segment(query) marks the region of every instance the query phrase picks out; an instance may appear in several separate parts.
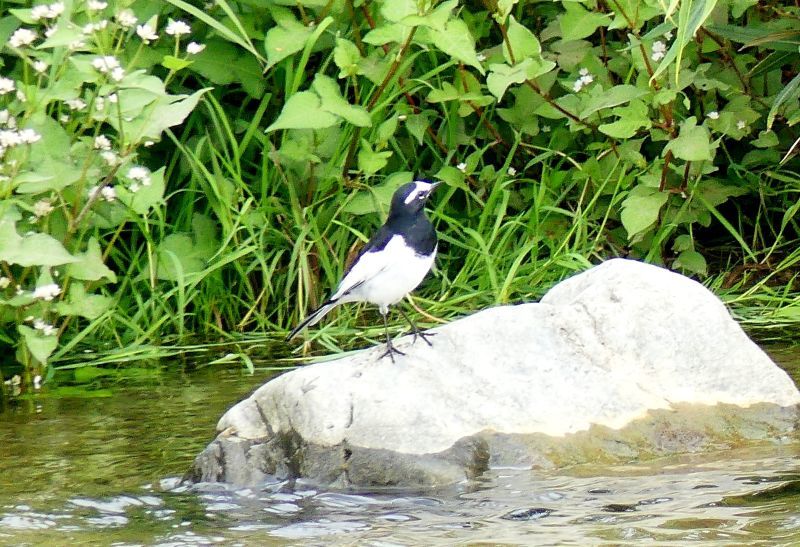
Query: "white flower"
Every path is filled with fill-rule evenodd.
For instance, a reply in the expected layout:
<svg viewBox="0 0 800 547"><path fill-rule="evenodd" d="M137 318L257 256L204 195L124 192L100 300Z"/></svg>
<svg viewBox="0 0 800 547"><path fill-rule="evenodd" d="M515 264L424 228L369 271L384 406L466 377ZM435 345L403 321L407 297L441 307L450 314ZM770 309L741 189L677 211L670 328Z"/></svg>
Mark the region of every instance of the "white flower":
<svg viewBox="0 0 800 547"><path fill-rule="evenodd" d="M201 52L206 48L206 44L201 44L194 42L190 42L186 47L187 54L197 54Z"/></svg>
<svg viewBox="0 0 800 547"><path fill-rule="evenodd" d="M517 173L516 169L513 167L509 167L507 170L507 174L512 177L516 175Z"/></svg>
<svg viewBox="0 0 800 547"><path fill-rule="evenodd" d="M22 143L29 144L33 144L41 139L41 135L34 130L30 128L19 130L19 137Z"/></svg>
<svg viewBox="0 0 800 547"><path fill-rule="evenodd" d="M99 112L104 110L105 108L105 99L102 97L97 97L95 100L95 110Z"/></svg>
<svg viewBox="0 0 800 547"><path fill-rule="evenodd" d="M77 39L76 39L69 44L69 49L73 51L84 48L86 44L83 40Z"/></svg>
<svg viewBox="0 0 800 547"><path fill-rule="evenodd" d="M24 46L29 45L35 41L38 35L32 30L24 28L18 28L11 36L8 41L9 47L18 48Z"/></svg>
<svg viewBox="0 0 800 547"><path fill-rule="evenodd" d="M149 186L151 182L150 177L150 172L147 168L140 166L135 166L130 168L127 174L127 177L135 181L139 181L143 186ZM133 187L133 184L130 186Z"/></svg>
<svg viewBox="0 0 800 547"><path fill-rule="evenodd" d="M477 59L480 63L481 62L485 61L487 57L486 56L484 53L478 53L477 55Z"/></svg>
<svg viewBox="0 0 800 547"><path fill-rule="evenodd" d="M42 376L37 374L33 379L33 386L35 390L39 390L41 388ZM39 411L38 409L37 412Z"/></svg>
<svg viewBox="0 0 800 547"><path fill-rule="evenodd" d="M664 58L666 54L667 48L666 44L661 41L655 41L652 46L652 53L651 57L653 61L658 61Z"/></svg>
<svg viewBox="0 0 800 547"><path fill-rule="evenodd" d="M116 192L115 187L111 186L106 186L102 188L101 193L102 197L108 202L111 202L115 200L117 196Z"/></svg>
<svg viewBox="0 0 800 547"><path fill-rule="evenodd" d="M71 110L80 111L84 110L87 106L85 102L81 98L71 99L64 102Z"/></svg>
<svg viewBox="0 0 800 547"><path fill-rule="evenodd" d="M4 276L0 276L0 289L4 289L7 288L10 284L10 280L9 278Z"/></svg>
<svg viewBox="0 0 800 547"><path fill-rule="evenodd" d="M109 94L106 98L110 103L115 104L118 102L118 95L115 93L111 93L113 94Z"/></svg>
<svg viewBox="0 0 800 547"><path fill-rule="evenodd" d="M7 148L13 147L18 145L22 143L20 136L18 132L14 130L0 130L0 147Z"/></svg>
<svg viewBox="0 0 800 547"><path fill-rule="evenodd" d="M42 60L38 60L33 63L33 67L36 72L40 73L44 73L47 69L49 65L48 64L48 63Z"/></svg>
<svg viewBox="0 0 800 547"><path fill-rule="evenodd" d="M466 171L467 166L465 162L460 162L462 163L457 164L456 168L461 171L463 172L467 172Z"/></svg>
<svg viewBox="0 0 800 547"><path fill-rule="evenodd" d="M541 127L541 131L544 132L549 132L551 131L551 127L549 125L545 125Z"/></svg>
<svg viewBox="0 0 800 547"><path fill-rule="evenodd" d="M399 115L397 116L398 121L405 121L407 119L407 115L403 114Z"/></svg>
<svg viewBox="0 0 800 547"><path fill-rule="evenodd" d="M720 115L719 114L717 111L712 111L707 114L707 117L713 120L714 120L718 119Z"/></svg>
<svg viewBox="0 0 800 547"><path fill-rule="evenodd" d="M742 130L744 130L745 129L747 124L746 123L744 120L739 120L737 123L737 129Z"/></svg>
<svg viewBox="0 0 800 547"><path fill-rule="evenodd" d="M111 70L111 78L115 81L119 82L123 79L125 75L125 70L121 67L117 67Z"/></svg>
<svg viewBox="0 0 800 547"><path fill-rule="evenodd" d="M49 18L49 7L46 5L38 5L33 7L31 11L30 17L35 21L45 18Z"/></svg>
<svg viewBox="0 0 800 547"><path fill-rule="evenodd" d="M8 78L4 77L0 77L0 95L4 95L15 90L15 82Z"/></svg>
<svg viewBox="0 0 800 547"><path fill-rule="evenodd" d="M129 9L125 9L114 16L120 26L125 29L129 29L136 25L138 21L133 11Z"/></svg>
<svg viewBox="0 0 800 547"><path fill-rule="evenodd" d="M117 165L120 163L120 159L116 152L110 151L103 151L100 155L105 162L106 162L108 166L112 167Z"/></svg>
<svg viewBox="0 0 800 547"><path fill-rule="evenodd" d="M191 33L191 27L185 22L181 20L175 20L169 19L169 21L165 31L168 35L178 36Z"/></svg>
<svg viewBox="0 0 800 547"><path fill-rule="evenodd" d="M37 287L33 292L33 297L49 301L53 300L53 298L61 293L61 288L56 284L49 284L41 287Z"/></svg>
<svg viewBox="0 0 800 547"><path fill-rule="evenodd" d="M593 82L593 77L587 68L581 68L579 71L579 78L574 82L573 86L574 92L579 92L582 88L588 85Z"/></svg>
<svg viewBox="0 0 800 547"><path fill-rule="evenodd" d="M84 26L81 33L88 35L106 28L108 24L108 20L102 20L96 23L90 23Z"/></svg>
<svg viewBox="0 0 800 547"><path fill-rule="evenodd" d="M23 91L19 89L16 92L16 97L18 101L23 102L27 102L27 98Z"/></svg>
<svg viewBox="0 0 800 547"><path fill-rule="evenodd" d="M108 3L103 1L95 0L89 0L87 3L87 8L92 11L97 11L105 9L108 5Z"/></svg>
<svg viewBox="0 0 800 547"><path fill-rule="evenodd" d="M111 150L111 142L109 138L104 135L99 135L94 139L94 143L93 145L95 149L106 150Z"/></svg>
<svg viewBox="0 0 800 547"><path fill-rule="evenodd" d="M65 8L65 4L59 1L54 3L49 6L49 18L56 18L60 16L64 12Z"/></svg>
<svg viewBox="0 0 800 547"><path fill-rule="evenodd" d="M58 25L54 25L46 29L44 33L46 38L50 38L58 29Z"/></svg>
<svg viewBox="0 0 800 547"><path fill-rule="evenodd" d="M42 331L43 334L47 336L53 335L57 332L54 326L47 323L43 320L38 318L33 321L33 325L35 329Z"/></svg>
<svg viewBox="0 0 800 547"><path fill-rule="evenodd" d="M33 209L33 214L38 218L44 217L54 210L52 205L49 200L39 200L34 204Z"/></svg>
<svg viewBox="0 0 800 547"><path fill-rule="evenodd" d="M145 44L149 44L150 41L158 40L158 35L156 34L154 29L148 24L138 25L136 29L137 35L143 40Z"/></svg>
<svg viewBox="0 0 800 547"><path fill-rule="evenodd" d="M131 193L135 193L140 189L140 185L137 183L131 183L129 186L129 190Z"/></svg>
<svg viewBox="0 0 800 547"><path fill-rule="evenodd" d="M97 70L102 73L107 73L119 67L119 61L113 56L102 56L95 58L92 62L92 66Z"/></svg>
<svg viewBox="0 0 800 547"><path fill-rule="evenodd" d="M154 145L154 141L150 140L147 140L142 144L146 147L150 147Z"/></svg>
<svg viewBox="0 0 800 547"><path fill-rule="evenodd" d="M668 31L664 33L663 36L666 40L671 40L673 36L673 35L672 31Z"/></svg>
<svg viewBox="0 0 800 547"><path fill-rule="evenodd" d="M3 109L5 110L0 111L0 125L6 125L12 117L11 117L9 112L7 109Z"/></svg>

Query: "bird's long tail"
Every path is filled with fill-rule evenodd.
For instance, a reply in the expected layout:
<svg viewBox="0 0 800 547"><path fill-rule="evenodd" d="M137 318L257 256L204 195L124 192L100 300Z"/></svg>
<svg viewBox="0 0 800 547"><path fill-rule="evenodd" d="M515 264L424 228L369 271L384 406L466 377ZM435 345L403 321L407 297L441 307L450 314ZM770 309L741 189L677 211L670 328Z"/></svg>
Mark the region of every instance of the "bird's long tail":
<svg viewBox="0 0 800 547"><path fill-rule="evenodd" d="M287 335L286 340L290 340L301 331L305 328L313 325L320 321L323 317L337 305L341 302L329 300L323 304L309 315L296 327Z"/></svg>

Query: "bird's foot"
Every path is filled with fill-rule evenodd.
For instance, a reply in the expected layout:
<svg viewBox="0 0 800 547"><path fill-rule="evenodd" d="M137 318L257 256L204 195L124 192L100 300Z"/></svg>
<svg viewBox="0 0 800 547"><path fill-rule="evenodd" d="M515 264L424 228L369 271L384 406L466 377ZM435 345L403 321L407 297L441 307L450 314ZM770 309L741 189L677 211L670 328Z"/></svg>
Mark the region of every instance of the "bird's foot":
<svg viewBox="0 0 800 547"><path fill-rule="evenodd" d="M380 359L389 356L393 363L395 363L394 354L402 355L406 355L405 353L397 349L391 342L391 340L387 340L387 348L385 352L378 358Z"/></svg>
<svg viewBox="0 0 800 547"><path fill-rule="evenodd" d="M412 345L416 342L417 336L421 338L431 347L433 346L432 342L428 340L428 337L434 337L437 333L428 332L424 332L416 329L413 333Z"/></svg>

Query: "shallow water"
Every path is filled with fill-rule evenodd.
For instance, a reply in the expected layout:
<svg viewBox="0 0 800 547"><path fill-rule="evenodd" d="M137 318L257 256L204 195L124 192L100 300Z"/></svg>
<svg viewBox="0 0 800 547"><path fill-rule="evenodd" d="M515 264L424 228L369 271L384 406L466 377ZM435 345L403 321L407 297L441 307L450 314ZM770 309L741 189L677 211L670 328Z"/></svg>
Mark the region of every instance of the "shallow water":
<svg viewBox="0 0 800 547"><path fill-rule="evenodd" d="M12 401L0 414L0 545L80 544L113 545L328 545L332 544L395 545L507 544L542 545L637 545L641 543L687 545L800 545L800 444L752 446L722 453L678 457L623 466L580 466L553 472L495 468L479 481L444 490L424 491L325 492L307 484L270 484L258 489L232 490L219 485L179 486L179 477L212 436L215 424L222 412L269 378L270 372L257 372L254 376L213 368L190 374L164 374L132 383L106 384L91 397L52 397L46 390L35 398ZM800 354L796 350L773 353L796 380L800 379Z"/></svg>

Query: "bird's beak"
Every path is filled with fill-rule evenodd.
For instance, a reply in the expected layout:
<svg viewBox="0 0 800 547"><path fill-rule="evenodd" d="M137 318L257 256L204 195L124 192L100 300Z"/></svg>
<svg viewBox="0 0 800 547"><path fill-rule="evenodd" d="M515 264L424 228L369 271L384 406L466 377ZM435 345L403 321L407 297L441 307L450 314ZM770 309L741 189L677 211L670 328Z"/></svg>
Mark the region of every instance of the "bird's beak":
<svg viewBox="0 0 800 547"><path fill-rule="evenodd" d="M441 181L437 181L439 182L432 183L428 192L429 197L433 192L434 192L436 188L440 186L442 183Z"/></svg>

